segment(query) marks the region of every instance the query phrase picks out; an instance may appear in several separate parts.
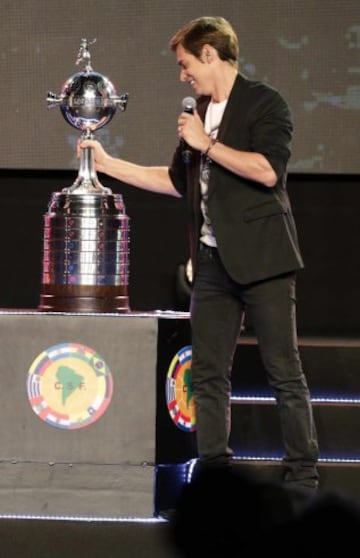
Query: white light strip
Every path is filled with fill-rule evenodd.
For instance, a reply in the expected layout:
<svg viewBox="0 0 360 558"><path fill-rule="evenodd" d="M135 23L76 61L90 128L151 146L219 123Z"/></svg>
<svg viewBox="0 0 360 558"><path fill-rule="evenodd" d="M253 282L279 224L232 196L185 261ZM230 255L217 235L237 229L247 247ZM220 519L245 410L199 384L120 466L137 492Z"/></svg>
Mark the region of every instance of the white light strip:
<svg viewBox="0 0 360 558"><path fill-rule="evenodd" d="M121 518L117 517L99 517L77 516L63 516L59 515L53 516L44 515L22 514L0 514L0 519L15 519L38 520L55 521L84 522L95 522L130 523L161 523L165 521L161 518L155 517L146 518L134 517L125 517Z"/></svg>
<svg viewBox="0 0 360 558"><path fill-rule="evenodd" d="M2 309L0 311L0 315L19 315L42 316L46 315L61 316L77 316L114 317L119 318L158 317L162 318L163 317L175 319L180 319L189 318L189 312L165 310L157 310L145 312L139 311L130 311L125 313L103 312L70 312L58 311L60 312L51 311L27 310L22 310Z"/></svg>
<svg viewBox="0 0 360 558"><path fill-rule="evenodd" d="M341 404L345 403L349 404L360 405L360 398L344 397L331 397L324 396L320 397L312 397L311 400L312 403L331 404ZM232 396L231 401L235 403L247 402L272 403L276 403L275 397L269 396L262 396L254 395L242 396Z"/></svg>
<svg viewBox="0 0 360 558"><path fill-rule="evenodd" d="M320 458L318 461L319 464L360 464L360 458L346 458L330 457L328 458ZM282 457L275 457L261 456L263 457L246 455L244 456L235 456L231 459L234 461L270 461L282 463Z"/></svg>

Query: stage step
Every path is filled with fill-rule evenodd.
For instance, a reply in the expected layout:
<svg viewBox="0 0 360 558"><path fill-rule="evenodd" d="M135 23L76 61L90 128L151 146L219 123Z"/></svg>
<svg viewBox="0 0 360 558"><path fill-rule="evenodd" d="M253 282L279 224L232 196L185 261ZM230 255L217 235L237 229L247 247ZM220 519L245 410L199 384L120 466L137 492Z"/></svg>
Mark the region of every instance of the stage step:
<svg viewBox="0 0 360 558"><path fill-rule="evenodd" d="M360 460L331 460L319 459L319 472L320 476L319 493L330 491L344 494L360 501ZM159 466L157 471L156 492L156 506L155 515L161 515L163 511L175 508L183 487L191 478L191 470L195 462L192 460L186 463L176 465L172 464ZM282 476L282 464L280 458L259 458L252 456L234 458L234 464L239 470L260 480L281 482Z"/></svg>
<svg viewBox="0 0 360 558"><path fill-rule="evenodd" d="M299 336L299 349L309 386L319 440L320 452L319 470L320 474L320 490L334 490L343 492L360 499L360 374L360 340L355 338ZM268 385L257 342L254 336L245 331L239 340L235 355L232 373L232 429L230 443L236 454L236 465L259 476L279 480L282 474L281 459L283 451L279 420L274 395ZM188 479L190 465L196 457L195 433L178 431L167 417L167 408L162 408L158 390L158 416L161 420L162 432L166 439L160 434L157 449L158 460L156 494L157 511L173 507L184 483ZM160 375L160 389L163 390L163 380ZM179 347L183 339L179 330Z"/></svg>
<svg viewBox="0 0 360 558"><path fill-rule="evenodd" d="M307 337L299 336L299 346L304 368L309 384L319 438L321 458L360 458L360 447L358 441L360 433L360 366L360 340L356 338L324 337ZM240 338L235 355L232 376L233 395L232 399L233 415L231 441L236 453L241 455L278 456L282 454L282 447L279 422L273 393L268 385L259 352L257 341L253 336L245 334ZM163 370L158 370L158 395L157 420L159 425L157 439L157 463L180 463L196 457L196 441L194 433L185 432L175 427L170 418L164 397L165 383L166 379ZM163 338L162 347L166 348L168 361L173 353L185 344L184 331L188 325L186 320L177 328L176 337L170 330ZM164 364L163 369L168 370Z"/></svg>
<svg viewBox="0 0 360 558"><path fill-rule="evenodd" d="M304 370L306 375L311 393L313 397L356 397L360 399L360 374L358 373L360 364L360 338L320 337L299 336L299 348ZM243 335L240 339L235 353L232 377L233 395L273 395L267 383L264 368L261 361L257 340L253 336Z"/></svg>
<svg viewBox="0 0 360 558"><path fill-rule="evenodd" d="M271 398L245 398L237 397L232 399L232 427L230 444L236 455L251 455L260 457L269 456L281 456L283 451L278 412L275 404L275 400ZM349 400L318 400L314 399L312 403L319 441L320 457L324 459L360 459L360 402Z"/></svg>

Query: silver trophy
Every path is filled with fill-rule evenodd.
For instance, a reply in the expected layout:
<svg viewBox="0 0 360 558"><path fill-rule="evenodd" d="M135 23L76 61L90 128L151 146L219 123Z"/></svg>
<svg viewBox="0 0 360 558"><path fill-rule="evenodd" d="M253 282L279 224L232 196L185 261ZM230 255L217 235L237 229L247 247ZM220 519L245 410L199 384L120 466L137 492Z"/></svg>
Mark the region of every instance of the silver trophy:
<svg viewBox="0 0 360 558"><path fill-rule="evenodd" d="M126 214L122 196L101 185L95 169L92 148L81 149L78 176L72 185L52 194L44 221L42 286L39 309L43 311L68 312L125 312L129 311L127 290L129 271L129 219ZM89 42L82 38L76 64L85 63L84 70L73 75L65 82L59 95L49 92L47 98L48 108L59 107L63 116L68 123L82 132L81 139L93 139L95 131L109 123L118 108L124 112L127 105L128 93L118 96L114 87L107 77L92 70L89 46L96 41Z"/></svg>

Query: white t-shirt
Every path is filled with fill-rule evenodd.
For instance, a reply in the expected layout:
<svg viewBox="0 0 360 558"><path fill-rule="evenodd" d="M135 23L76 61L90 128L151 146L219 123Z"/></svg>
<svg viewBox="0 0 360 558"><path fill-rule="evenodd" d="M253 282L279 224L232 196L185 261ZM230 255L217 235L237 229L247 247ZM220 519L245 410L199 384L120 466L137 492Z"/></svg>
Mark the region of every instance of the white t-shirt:
<svg viewBox="0 0 360 558"><path fill-rule="evenodd" d="M201 210L204 218L200 236L200 240L205 244L213 247L217 246L215 235L209 218L207 209L208 187L211 168L211 162L210 158L203 156L201 161L200 174L201 202ZM225 100L219 103L210 102L207 108L204 127L210 138L216 138L227 102L227 98Z"/></svg>

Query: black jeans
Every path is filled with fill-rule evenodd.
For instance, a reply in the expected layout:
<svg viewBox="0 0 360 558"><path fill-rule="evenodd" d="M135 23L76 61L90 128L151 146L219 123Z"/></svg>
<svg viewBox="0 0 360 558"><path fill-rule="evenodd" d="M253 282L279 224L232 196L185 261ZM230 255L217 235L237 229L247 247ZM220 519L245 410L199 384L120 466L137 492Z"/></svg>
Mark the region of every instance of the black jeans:
<svg viewBox="0 0 360 558"><path fill-rule="evenodd" d="M233 453L229 445L231 422L231 375L233 358L245 313L249 316L258 342L269 385L273 388L279 412L284 449L285 480L311 487L317 485L318 475L316 465L319 454L317 438L308 386L303 370L298 348L296 322L295 273L288 274L249 285L240 285L230 278L220 260L217 249L205 248L199 250L191 302L192 354L192 387L195 401L197 434L197 449L201 464L221 464L229 461Z"/></svg>

